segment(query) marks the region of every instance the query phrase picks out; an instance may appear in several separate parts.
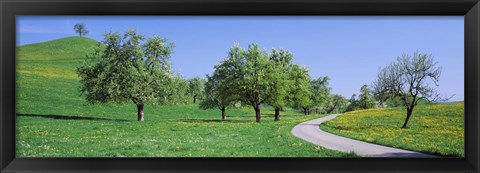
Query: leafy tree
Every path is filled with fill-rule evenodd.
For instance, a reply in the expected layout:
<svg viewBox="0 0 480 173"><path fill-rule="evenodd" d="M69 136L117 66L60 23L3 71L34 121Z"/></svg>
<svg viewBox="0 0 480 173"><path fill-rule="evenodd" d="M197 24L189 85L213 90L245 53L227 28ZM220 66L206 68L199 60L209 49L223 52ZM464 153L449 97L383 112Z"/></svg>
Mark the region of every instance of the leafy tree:
<svg viewBox="0 0 480 173"><path fill-rule="evenodd" d="M144 121L144 104L151 102L158 102L158 99L162 94L171 89L168 85L172 77L169 67L168 60L173 51L174 46L173 43L168 43L166 39L155 36L146 39L143 35L138 33L134 30L129 30L122 35L116 32L109 32L104 35L104 49L98 48L96 52L88 56L84 64L77 68L77 72L80 77L81 87L81 93L86 95L86 100L91 103L119 102L132 101L137 107L137 111L138 121Z"/></svg>
<svg viewBox="0 0 480 173"><path fill-rule="evenodd" d="M376 106L376 102L375 98L372 94L372 92L369 87L369 86L365 84L361 86L360 93L357 99L356 96L358 95L354 94L353 94L349 101L350 103L346 110L348 111L352 111L362 109L366 109L373 108Z"/></svg>
<svg viewBox="0 0 480 173"><path fill-rule="evenodd" d="M374 92L373 95L374 99L378 102L377 105L380 108L384 108L382 107L388 106L387 100L390 98L386 96L376 95Z"/></svg>
<svg viewBox="0 0 480 173"><path fill-rule="evenodd" d="M433 83L436 87L438 84L441 72L441 67L436 67L437 63L434 60L432 54L423 54L416 51L413 56L405 54L397 58L397 61L380 70L376 80L373 84L376 95L387 95L399 97L406 109L406 118L402 127L403 128L407 127L407 124L412 114L415 107L422 98L429 101L437 101L441 99L433 87L430 87L428 82ZM441 100L447 100L446 98Z"/></svg>
<svg viewBox="0 0 480 173"><path fill-rule="evenodd" d="M292 82L292 86L290 92L292 103L294 107L303 109L304 115L308 115L309 113L309 109L312 105L311 97L312 93L310 89L310 77L308 73L308 69L297 64L294 64L291 69L289 75L289 77Z"/></svg>
<svg viewBox="0 0 480 173"><path fill-rule="evenodd" d="M88 34L89 31L86 29L86 25L83 23L77 23L79 24L75 24L74 27L75 32L79 34L81 36Z"/></svg>
<svg viewBox="0 0 480 173"><path fill-rule="evenodd" d="M376 104L375 100L368 85L364 84L361 88L358 102L358 106L362 109L367 109L374 108Z"/></svg>
<svg viewBox="0 0 480 173"><path fill-rule="evenodd" d="M275 121L279 120L280 112L281 109L286 106L288 98L289 91L291 86L291 82L288 78L288 74L292 64L291 63L293 54L283 49L277 50L273 49L271 55L270 53L269 59L273 64L272 68L271 75L272 76L270 80L271 84L271 95L266 102L270 105L275 108Z"/></svg>
<svg viewBox="0 0 480 173"><path fill-rule="evenodd" d="M200 104L200 108L205 109L211 109L218 108L221 112L222 119L223 121L226 117L226 108L232 106L235 100L235 95L228 93L228 85L224 82L226 82L222 76L224 74L220 74L216 71L218 73L214 73L211 77L207 75L207 81L205 85L205 98Z"/></svg>
<svg viewBox="0 0 480 173"><path fill-rule="evenodd" d="M326 111L326 113L341 113L346 111L348 103L348 100L342 96L337 94L331 94L330 97L331 97L331 101L327 104Z"/></svg>
<svg viewBox="0 0 480 173"><path fill-rule="evenodd" d="M356 110L358 106L356 105L358 105L358 101L356 99L356 94L353 94L349 100L348 99L349 104L347 108L347 111L352 111Z"/></svg>
<svg viewBox="0 0 480 173"><path fill-rule="evenodd" d="M391 97L387 99L386 100L387 107L398 107L403 106L403 100L402 102L401 97Z"/></svg>
<svg viewBox="0 0 480 173"><path fill-rule="evenodd" d="M245 104L253 107L256 113L256 122L260 122L261 118L260 105L270 98L272 92L271 91L272 65L269 60L267 54L258 47L258 45L254 44L249 45L247 50L241 49L237 43L230 50L227 58L219 65L215 66L216 71L223 74L228 82L228 93L233 93L239 97L237 98Z"/></svg>
<svg viewBox="0 0 480 173"><path fill-rule="evenodd" d="M170 104L174 105L179 104L185 104L189 103L190 99L189 88L189 81L184 79L181 75L177 74L177 75L171 78L172 79L165 82L169 82L165 85L169 86L169 89L163 92L159 95L160 99L159 102L162 104Z"/></svg>
<svg viewBox="0 0 480 173"><path fill-rule="evenodd" d="M198 78L200 77L196 77L189 80L189 92L193 97L193 103L196 103L196 99L204 96L205 88L205 83L204 79Z"/></svg>
<svg viewBox="0 0 480 173"><path fill-rule="evenodd" d="M323 77L320 77L311 81L310 83L312 95L311 96L312 104L315 108L315 112L318 113L325 113L327 109L328 104L331 102L330 92L331 88L328 87L328 80L330 80L331 79L327 76Z"/></svg>

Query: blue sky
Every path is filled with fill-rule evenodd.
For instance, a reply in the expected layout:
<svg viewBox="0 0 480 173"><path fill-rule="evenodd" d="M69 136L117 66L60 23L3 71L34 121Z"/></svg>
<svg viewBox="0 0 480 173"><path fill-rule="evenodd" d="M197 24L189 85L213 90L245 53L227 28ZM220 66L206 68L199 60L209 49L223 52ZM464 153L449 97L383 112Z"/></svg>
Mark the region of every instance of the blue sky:
<svg viewBox="0 0 480 173"><path fill-rule="evenodd" d="M213 72L213 66L226 57L228 49L237 41L243 47L247 47L251 43L257 43L261 47L269 52L274 48L285 48L294 54L293 62L302 64L308 67L312 78L317 78L321 76L329 76L332 93L340 94L349 99L353 93L358 94L362 84L371 84L375 79L379 69L392 62L403 53L411 54L417 50L422 53L431 53L442 68L442 73L438 89L439 93L447 95L455 95L450 101L459 101L464 99L464 20L463 16L391 16L387 17L373 16L305 16L299 17L271 16L129 16L17 16L17 46L77 35L72 28L76 23L84 22L90 32L86 37L101 41L104 33L111 30L121 32L134 28L148 36L155 34L167 38L176 44L175 52L171 58L174 70L187 78L191 78L197 76L202 77Z"/></svg>

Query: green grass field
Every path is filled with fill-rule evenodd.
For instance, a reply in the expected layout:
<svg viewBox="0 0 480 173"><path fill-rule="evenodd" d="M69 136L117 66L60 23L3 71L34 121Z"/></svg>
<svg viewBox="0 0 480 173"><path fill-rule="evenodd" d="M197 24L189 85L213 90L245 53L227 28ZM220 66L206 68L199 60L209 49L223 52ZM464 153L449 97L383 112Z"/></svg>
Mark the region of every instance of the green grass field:
<svg viewBox="0 0 480 173"><path fill-rule="evenodd" d="M414 112L410 120L407 128L401 130L406 114L405 108L395 108L373 109L349 112L323 124L319 127L326 131L343 136L368 142L380 144L393 147L450 157L464 157L464 102L456 102L449 104L427 105L421 105L414 109Z"/></svg>
<svg viewBox="0 0 480 173"><path fill-rule="evenodd" d="M311 144L293 136L290 131L298 123L324 116L320 115L303 116L300 111L292 110L281 112L281 121L273 122L273 110L265 106L262 110L262 123L256 123L253 108L239 108L227 110L227 120L221 121L220 110L200 110L197 104L179 105L145 105L145 122L137 122L136 107L133 103L119 104L88 104L79 92L80 81L74 70L82 63L84 56L93 50L98 42L91 39L80 37L69 37L62 39L17 47L17 86L16 90L17 132L17 157L357 157L353 154L338 152ZM407 129L400 129L405 117L405 110L401 108L372 109L368 110L348 112L320 127L326 131L348 137L374 143L443 156L464 156L464 106L463 102L441 105L421 105L416 108Z"/></svg>
<svg viewBox="0 0 480 173"><path fill-rule="evenodd" d="M145 122L137 122L135 104L102 104L90 105L79 94L79 80L75 72L76 67L81 64L85 54L93 50L97 42L88 38L76 37L71 37L47 42L21 46L17 48L17 94L16 112L17 144L16 149L17 157L201 157L353 157L353 154L332 151L306 142L291 135L290 131L297 123L320 117L323 115L303 116L300 112L294 111L282 112L281 121L273 122L273 111L268 108L262 109L263 118L261 123L256 123L253 109L243 108L227 110L227 120L221 121L220 110L200 110L196 104L184 105L170 105L166 106L150 105L145 105Z"/></svg>

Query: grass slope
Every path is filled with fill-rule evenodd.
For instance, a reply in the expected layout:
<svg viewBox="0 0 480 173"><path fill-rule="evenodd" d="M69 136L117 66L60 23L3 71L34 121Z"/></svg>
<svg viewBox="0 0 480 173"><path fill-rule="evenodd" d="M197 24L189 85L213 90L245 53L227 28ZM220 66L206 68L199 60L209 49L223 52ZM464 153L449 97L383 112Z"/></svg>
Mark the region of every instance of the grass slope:
<svg viewBox="0 0 480 173"><path fill-rule="evenodd" d="M228 119L222 122L219 110L200 110L196 104L184 105L171 105L167 106L145 105L145 122L136 122L136 107L132 104L102 104L90 105L81 97L78 89L80 84L75 71L76 67L81 64L83 57L94 49L98 43L94 40L82 37L70 37L62 39L17 47L17 86L16 90L17 100L16 107L17 115L16 120L17 136L16 147L17 157L161 157L292 157L342 157L354 155L330 150L314 145L297 138L290 134L290 130L298 123L311 119L320 117L323 115L304 116L299 112L294 111L282 112L281 121L273 122L273 110L266 108L262 109L264 118L261 123L255 123L254 113L252 109L246 108L227 110Z"/></svg>
<svg viewBox="0 0 480 173"><path fill-rule="evenodd" d="M454 102L456 103L429 105L421 105L414 109L414 112L410 120L407 128L403 129L400 128L404 121L406 112L404 108L395 108L373 109L349 112L338 117L321 125L320 128L328 132L355 139L378 144L443 156L464 157L464 102Z"/></svg>

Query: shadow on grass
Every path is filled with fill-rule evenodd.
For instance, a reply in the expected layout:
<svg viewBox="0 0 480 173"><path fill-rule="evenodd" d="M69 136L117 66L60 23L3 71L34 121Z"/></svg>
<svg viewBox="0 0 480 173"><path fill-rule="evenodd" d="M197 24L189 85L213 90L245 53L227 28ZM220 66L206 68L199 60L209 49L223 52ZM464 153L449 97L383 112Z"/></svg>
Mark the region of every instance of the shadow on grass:
<svg viewBox="0 0 480 173"><path fill-rule="evenodd" d="M125 122L129 120L118 119L102 118L96 117L78 116L57 115L53 115L51 114L47 115L41 114L17 114L17 116L34 117L48 118L52 119L69 120L93 120L108 121Z"/></svg>
<svg viewBox="0 0 480 173"><path fill-rule="evenodd" d="M254 113L253 115L229 115L226 117L256 117ZM261 114L261 117L274 117L274 114ZM281 114L280 116L282 116Z"/></svg>
<svg viewBox="0 0 480 173"><path fill-rule="evenodd" d="M227 118L230 117L241 117L239 118L246 117L244 118L251 117L255 117L255 114L251 115L228 115Z"/></svg>
<svg viewBox="0 0 480 173"><path fill-rule="evenodd" d="M276 115L273 113L268 113L266 114L262 114L262 116L269 117L273 117ZM280 113L280 116L289 116L287 115Z"/></svg>
<svg viewBox="0 0 480 173"><path fill-rule="evenodd" d="M224 120L218 119L181 119L174 121L177 122L190 122L207 123L220 123L224 122L229 123L242 123L255 121L255 119L251 120L247 120L229 119L228 118Z"/></svg>

